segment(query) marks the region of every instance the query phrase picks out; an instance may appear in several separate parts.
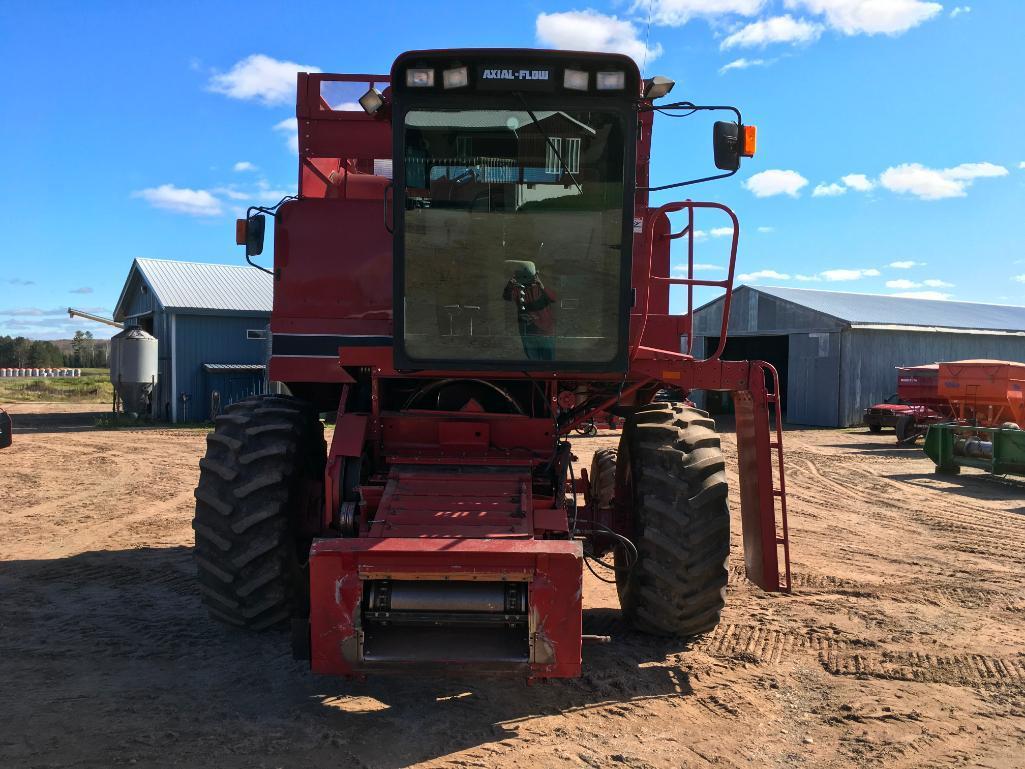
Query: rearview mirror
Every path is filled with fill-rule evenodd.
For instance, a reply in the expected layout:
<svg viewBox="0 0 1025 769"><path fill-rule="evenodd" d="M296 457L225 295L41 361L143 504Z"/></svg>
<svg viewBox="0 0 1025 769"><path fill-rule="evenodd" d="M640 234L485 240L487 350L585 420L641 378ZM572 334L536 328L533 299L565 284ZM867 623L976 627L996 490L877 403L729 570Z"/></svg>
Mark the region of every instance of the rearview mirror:
<svg viewBox="0 0 1025 769"><path fill-rule="evenodd" d="M236 245L246 245L246 257L262 255L264 243L266 220L264 214L257 214L245 219L236 219Z"/></svg>
<svg viewBox="0 0 1025 769"><path fill-rule="evenodd" d="M713 146L715 166L719 169L734 172L739 169L742 150L740 140L739 124L732 122L716 121L713 128Z"/></svg>

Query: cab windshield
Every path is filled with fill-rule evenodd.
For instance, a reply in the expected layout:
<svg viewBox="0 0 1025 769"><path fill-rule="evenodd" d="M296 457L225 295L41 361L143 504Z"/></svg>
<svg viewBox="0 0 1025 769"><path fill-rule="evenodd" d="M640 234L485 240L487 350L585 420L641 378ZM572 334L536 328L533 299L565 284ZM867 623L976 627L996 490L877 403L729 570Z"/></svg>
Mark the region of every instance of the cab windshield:
<svg viewBox="0 0 1025 769"><path fill-rule="evenodd" d="M624 132L621 114L612 110L516 110L449 109L407 111L404 121L404 348L411 360L508 362L511 366L547 361L598 364L612 361L620 350L624 209Z"/></svg>

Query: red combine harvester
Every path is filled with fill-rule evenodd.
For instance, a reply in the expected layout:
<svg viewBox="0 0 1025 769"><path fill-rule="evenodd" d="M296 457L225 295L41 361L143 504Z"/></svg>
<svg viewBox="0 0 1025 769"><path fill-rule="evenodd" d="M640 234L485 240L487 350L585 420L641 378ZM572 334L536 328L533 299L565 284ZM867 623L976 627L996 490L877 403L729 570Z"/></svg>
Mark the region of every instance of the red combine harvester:
<svg viewBox="0 0 1025 769"><path fill-rule="evenodd" d="M531 680L577 676L581 672L583 567L602 569L617 586L624 615L640 631L688 637L715 628L724 604L730 534L725 465L714 423L705 413L678 402L651 402L660 389L732 391L735 398L744 548L748 578L767 591L790 590L777 376L768 363L722 361L739 232L736 215L722 204L686 201L651 207L649 192L732 175L754 150L755 134L734 108L652 103L673 87L665 77L642 80L633 61L622 55L501 49L403 53L386 75L298 75L299 193L270 209L252 208L236 234L250 257L261 254L266 213L275 217L271 379L286 383L290 396L263 396L230 406L210 434L196 494L196 555L203 598L213 617L256 630L291 621L295 651L319 673L348 676L413 667L522 675ZM687 114L727 109L736 119L713 126L716 175L661 187L650 187L648 163L654 113ZM718 281L694 279L695 216L717 214L734 226L728 276ZM694 286L713 286L726 291L719 347L709 359L696 360L689 351ZM575 472L567 435L605 410L626 419L618 450L598 451L590 471ZM687 250L687 273L670 278L670 243L681 238ZM672 285L686 286L687 313L670 313ZM336 413L333 437L326 447L319 412ZM684 223L674 232L669 217L679 211Z"/></svg>

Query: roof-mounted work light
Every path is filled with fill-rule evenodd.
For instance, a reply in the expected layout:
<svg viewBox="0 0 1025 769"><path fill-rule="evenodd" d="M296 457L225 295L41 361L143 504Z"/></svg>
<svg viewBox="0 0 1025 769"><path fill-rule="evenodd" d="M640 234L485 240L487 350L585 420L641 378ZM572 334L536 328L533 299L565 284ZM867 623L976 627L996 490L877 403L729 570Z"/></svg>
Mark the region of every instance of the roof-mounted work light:
<svg viewBox="0 0 1025 769"><path fill-rule="evenodd" d="M664 96L671 92L675 85L675 81L667 77L661 76L656 76L644 80L644 88L643 95L645 99L653 100Z"/></svg>
<svg viewBox="0 0 1025 769"><path fill-rule="evenodd" d="M446 89L465 87L468 83L468 69L464 66L443 71L443 87Z"/></svg>
<svg viewBox="0 0 1025 769"><path fill-rule="evenodd" d="M596 86L598 90L622 90L625 85L625 73L621 71L608 71L606 72L598 72L596 75Z"/></svg>
<svg viewBox="0 0 1025 769"><path fill-rule="evenodd" d="M375 87L371 86L368 91L361 96L358 100L359 104L367 114L373 115L383 106L384 102L383 96Z"/></svg>
<svg viewBox="0 0 1025 769"><path fill-rule="evenodd" d="M406 83L407 87L434 87L434 70L429 68L412 68L407 70L406 77Z"/></svg>
<svg viewBox="0 0 1025 769"><path fill-rule="evenodd" d="M589 84L589 73L585 71L566 69L564 73L564 81L563 85L567 89L584 91L588 90Z"/></svg>

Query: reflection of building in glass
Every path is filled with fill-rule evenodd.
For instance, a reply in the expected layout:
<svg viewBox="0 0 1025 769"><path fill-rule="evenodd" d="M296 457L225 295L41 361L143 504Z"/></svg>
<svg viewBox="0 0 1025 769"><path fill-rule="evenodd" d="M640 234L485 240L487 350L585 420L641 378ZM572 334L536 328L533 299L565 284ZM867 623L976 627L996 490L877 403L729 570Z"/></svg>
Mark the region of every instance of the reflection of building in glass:
<svg viewBox="0 0 1025 769"><path fill-rule="evenodd" d="M475 110L455 112L409 112L406 119L407 126L420 129L428 147L411 147L406 156L406 177L411 186L429 187L432 205L458 204L473 201L470 191L479 192L474 185L491 184L515 185L514 193L503 200L504 208L518 208L526 203L577 194L581 191L567 174L580 174L583 139L594 139L597 133L595 129L561 111L534 110L535 122L526 111ZM455 152L437 152L441 147L430 146L439 138ZM441 129L448 129L443 136L439 136Z"/></svg>

